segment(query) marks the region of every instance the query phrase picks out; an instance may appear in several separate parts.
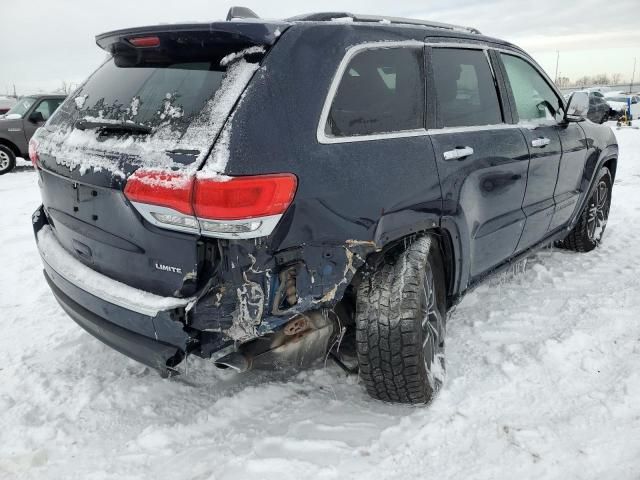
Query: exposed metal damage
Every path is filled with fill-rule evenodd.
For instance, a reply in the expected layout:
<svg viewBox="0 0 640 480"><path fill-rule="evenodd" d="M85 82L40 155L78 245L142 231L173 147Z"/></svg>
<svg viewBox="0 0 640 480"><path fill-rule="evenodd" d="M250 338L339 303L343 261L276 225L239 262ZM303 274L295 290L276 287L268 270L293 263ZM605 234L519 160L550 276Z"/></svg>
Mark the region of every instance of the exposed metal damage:
<svg viewBox="0 0 640 480"><path fill-rule="evenodd" d="M271 362L303 365L320 348L325 354L330 338L339 330L328 317L328 313L340 299L369 254L377 250L374 242L350 240L341 245L306 245L274 253L269 252L264 244L256 242L248 246L246 242L220 242L216 277L188 317L188 326L197 330L216 335L202 335L200 353L217 358L216 363L238 370L243 370ZM223 353L230 352L220 358L221 345ZM240 358L237 352L245 352Z"/></svg>

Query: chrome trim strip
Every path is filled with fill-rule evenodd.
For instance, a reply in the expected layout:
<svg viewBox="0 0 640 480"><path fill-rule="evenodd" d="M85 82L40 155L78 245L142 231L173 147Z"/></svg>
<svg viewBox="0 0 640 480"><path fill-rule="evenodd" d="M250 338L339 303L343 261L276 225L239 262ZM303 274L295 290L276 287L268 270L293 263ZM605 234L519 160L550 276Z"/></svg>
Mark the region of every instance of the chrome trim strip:
<svg viewBox="0 0 640 480"><path fill-rule="evenodd" d="M354 56L365 50L392 48L423 48L425 44L421 41L408 40L406 41L387 41L369 42L356 45L349 48L340 63L333 78L321 112L316 134L317 140L320 144L329 144L344 143L392 138L400 138L427 135L426 129L373 134L369 135L341 137L334 137L326 134L325 128L330 110L340 82L349 63Z"/></svg>
<svg viewBox="0 0 640 480"><path fill-rule="evenodd" d="M44 226L37 234L38 248L43 261L65 280L88 293L107 302L146 316L155 317L159 312L187 306L195 298L187 298L165 297L132 287L103 275L80 262L64 249L55 236L50 226Z"/></svg>
<svg viewBox="0 0 640 480"><path fill-rule="evenodd" d="M384 48L422 48L427 46L437 48L453 48L483 50L495 82L497 82L496 76L488 54L488 50L500 50L484 44L456 42L425 42L411 41L368 42L350 47L337 68L324 103L317 129L317 139L320 144L333 144L348 143L386 139L403 138L465 132L474 132L486 130L521 128L521 125L503 123L491 125L456 127L447 127L439 129L421 129L356 136L334 137L326 134L325 128L330 110L342 77L349 63L355 55L364 50Z"/></svg>
<svg viewBox="0 0 640 480"><path fill-rule="evenodd" d="M502 130L515 129L520 128L520 125L514 124L509 124L504 123L500 124L486 125L475 126L453 127L446 127L439 129L431 129L426 132L430 135L435 135L455 133L474 132L482 131L487 130Z"/></svg>
<svg viewBox="0 0 640 480"><path fill-rule="evenodd" d="M469 49L482 50L486 51L493 48L484 44L477 43L455 42L425 42L423 45L436 48L450 48Z"/></svg>

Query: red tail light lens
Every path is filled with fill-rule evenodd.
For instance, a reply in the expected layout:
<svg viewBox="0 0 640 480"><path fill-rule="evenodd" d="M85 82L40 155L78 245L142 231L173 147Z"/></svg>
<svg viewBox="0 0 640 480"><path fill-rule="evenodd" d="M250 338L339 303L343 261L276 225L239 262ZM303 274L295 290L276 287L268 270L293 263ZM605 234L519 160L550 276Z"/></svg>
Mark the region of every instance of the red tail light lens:
<svg viewBox="0 0 640 480"><path fill-rule="evenodd" d="M136 47L142 48L151 47L156 47L160 45L160 41L159 37L155 36L150 36L146 37L142 37L130 38L129 42Z"/></svg>
<svg viewBox="0 0 640 480"><path fill-rule="evenodd" d="M297 178L291 174L274 174L270 175L225 178L197 178L194 194L194 210L198 218L221 220L234 220L251 219L282 214L287 209L294 197L297 185Z"/></svg>
<svg viewBox="0 0 640 480"><path fill-rule="evenodd" d="M185 175L180 173L168 171L161 171L138 169L128 180L124 192L126 196L130 201L149 205L155 205L165 207L187 215L193 215L192 201L193 181L193 177Z"/></svg>
<svg viewBox="0 0 640 480"><path fill-rule="evenodd" d="M38 143L35 139L31 139L29 143L28 152L29 153L29 157L33 165L36 170L38 168L39 156L37 151Z"/></svg>
<svg viewBox="0 0 640 480"><path fill-rule="evenodd" d="M291 174L276 174L240 177L212 177L187 175L175 172L139 169L128 180L124 191L125 195L148 221L158 226L221 238L252 238L269 235L293 200L297 186L297 178Z"/></svg>

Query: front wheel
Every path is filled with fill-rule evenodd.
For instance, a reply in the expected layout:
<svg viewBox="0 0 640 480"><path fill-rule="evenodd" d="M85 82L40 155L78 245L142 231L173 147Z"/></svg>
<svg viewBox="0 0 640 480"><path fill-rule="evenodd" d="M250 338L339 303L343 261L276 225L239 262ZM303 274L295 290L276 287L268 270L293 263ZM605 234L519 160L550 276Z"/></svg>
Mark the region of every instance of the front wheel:
<svg viewBox="0 0 640 480"><path fill-rule="evenodd" d="M0 145L0 175L7 173L15 167L16 157L12 150L8 147L4 145Z"/></svg>
<svg viewBox="0 0 640 480"><path fill-rule="evenodd" d="M610 208L612 189L612 178L609 169L604 166L599 172L597 178L586 205L579 218L578 222L564 240L559 243L560 247L565 248L579 252L588 252L594 249L600 244L607 224Z"/></svg>
<svg viewBox="0 0 640 480"><path fill-rule="evenodd" d="M386 262L368 278L363 279L357 294L356 325L357 354L360 368L360 376L370 396L383 401L417 404L430 402L444 381L444 339L446 327L446 303L445 280L442 256L435 237L425 236L416 240L393 260Z"/></svg>

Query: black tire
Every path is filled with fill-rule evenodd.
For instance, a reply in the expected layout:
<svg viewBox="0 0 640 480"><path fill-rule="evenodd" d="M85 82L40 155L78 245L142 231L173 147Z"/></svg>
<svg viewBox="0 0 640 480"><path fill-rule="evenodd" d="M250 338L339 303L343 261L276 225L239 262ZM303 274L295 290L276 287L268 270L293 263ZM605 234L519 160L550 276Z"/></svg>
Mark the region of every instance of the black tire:
<svg viewBox="0 0 640 480"><path fill-rule="evenodd" d="M579 252L589 252L596 248L601 242L607 222L610 208L612 189L612 180L610 172L605 166L599 171L588 200L579 218L578 222L565 239L558 243L560 247Z"/></svg>
<svg viewBox="0 0 640 480"><path fill-rule="evenodd" d="M363 279L357 292L356 317L356 337L360 376L370 396L383 401L417 404L430 402L441 386L444 379L444 340L446 328L446 300L445 281L442 255L435 237L426 236L417 239L391 262L385 263L368 278Z"/></svg>
<svg viewBox="0 0 640 480"><path fill-rule="evenodd" d="M8 147L4 145L0 145L0 175L10 172L15 166L16 162L16 157L13 151Z"/></svg>

